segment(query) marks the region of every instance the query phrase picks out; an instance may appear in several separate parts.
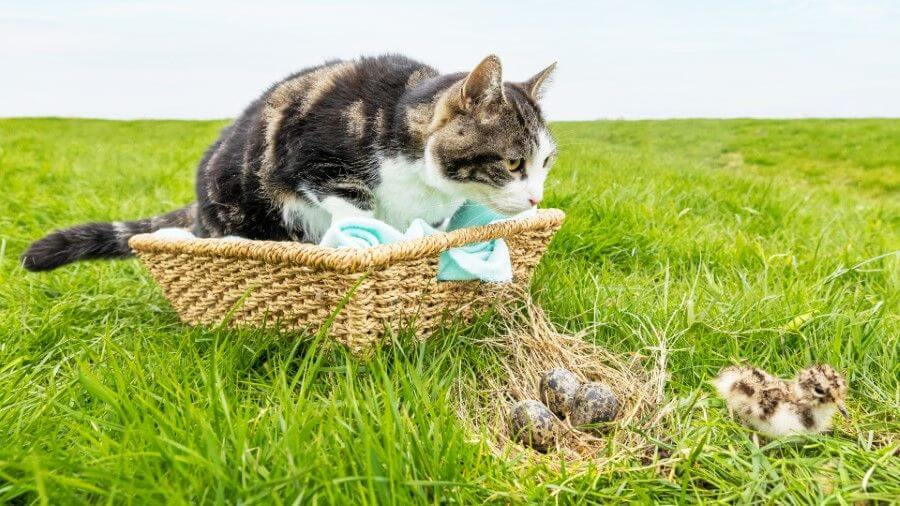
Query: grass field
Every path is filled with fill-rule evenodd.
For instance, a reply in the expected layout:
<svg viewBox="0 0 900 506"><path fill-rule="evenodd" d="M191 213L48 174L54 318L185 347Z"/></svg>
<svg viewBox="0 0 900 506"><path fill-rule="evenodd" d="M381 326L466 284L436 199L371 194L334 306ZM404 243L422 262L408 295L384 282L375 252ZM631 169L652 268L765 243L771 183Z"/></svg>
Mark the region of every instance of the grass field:
<svg viewBox="0 0 900 506"><path fill-rule="evenodd" d="M900 258L900 120L591 122L554 124L561 154L549 182L547 205L564 209L569 216L536 274L532 292L559 326L574 331L591 327L590 339L614 351L631 352L666 343L669 351L667 397L682 401L667 422L660 445L671 453L664 466L635 457L614 466L561 471L549 464L496 457L458 421L449 396L457 381L474 390L479 376L497 372L496 358L475 345L471 329L422 345L403 340L367 363L270 332L185 329L137 261L83 263L46 274L25 273L17 259L29 242L56 227L87 221L149 216L192 201L194 165L224 123L39 119L0 119L0 503L140 502L343 503L441 502L728 501L763 503L894 501L900 496ZM827 361L848 374L851 421L840 420L834 434L777 442L758 448L709 393L707 381L721 366L745 359L786 377L814 361Z"/></svg>

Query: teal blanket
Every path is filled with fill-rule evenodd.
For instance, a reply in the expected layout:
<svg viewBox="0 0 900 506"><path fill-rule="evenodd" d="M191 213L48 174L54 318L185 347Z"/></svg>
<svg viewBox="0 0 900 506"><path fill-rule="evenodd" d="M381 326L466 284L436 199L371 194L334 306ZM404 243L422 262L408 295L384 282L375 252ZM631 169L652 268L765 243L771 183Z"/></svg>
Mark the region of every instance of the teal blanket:
<svg viewBox="0 0 900 506"><path fill-rule="evenodd" d="M489 282L510 282L512 278L512 269L508 247L502 238L488 241L469 244L442 252L439 259L438 280L445 281L456 281L479 280ZM381 221L370 218L349 218L333 224L323 236L320 245L327 247L359 249L424 237L440 232L422 220L416 219L404 233ZM467 202L450 219L447 230L451 231L461 228L484 225L498 221L524 217L535 213L533 209L511 218L506 218L478 204Z"/></svg>

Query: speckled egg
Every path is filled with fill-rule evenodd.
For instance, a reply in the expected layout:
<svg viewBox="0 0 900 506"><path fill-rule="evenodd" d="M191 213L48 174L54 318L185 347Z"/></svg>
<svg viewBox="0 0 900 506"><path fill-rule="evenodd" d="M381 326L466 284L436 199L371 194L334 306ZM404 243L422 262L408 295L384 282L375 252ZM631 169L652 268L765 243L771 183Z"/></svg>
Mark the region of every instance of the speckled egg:
<svg viewBox="0 0 900 506"><path fill-rule="evenodd" d="M546 451L553 443L555 437L554 422L554 416L548 408L538 401L529 399L515 403L511 409L510 424L511 437L520 443L540 451Z"/></svg>
<svg viewBox="0 0 900 506"><path fill-rule="evenodd" d="M564 418L568 415L570 404L575 394L581 383L578 379L575 374L568 370L561 368L555 368L547 371L541 377L539 387L540 397L543 402L554 414L560 418Z"/></svg>
<svg viewBox="0 0 900 506"><path fill-rule="evenodd" d="M576 427L610 421L614 419L618 411L618 401L614 393L603 384L595 382L582 384L574 395L571 405L569 418L572 425Z"/></svg>

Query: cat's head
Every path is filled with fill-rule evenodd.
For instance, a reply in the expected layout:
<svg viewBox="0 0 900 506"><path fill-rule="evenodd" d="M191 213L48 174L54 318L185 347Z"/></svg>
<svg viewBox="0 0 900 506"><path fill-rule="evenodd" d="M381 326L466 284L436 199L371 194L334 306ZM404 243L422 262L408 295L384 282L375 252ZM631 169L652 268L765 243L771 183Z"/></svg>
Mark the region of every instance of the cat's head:
<svg viewBox="0 0 900 506"><path fill-rule="evenodd" d="M442 94L438 100L429 126L425 148L426 171L429 184L444 192L458 195L483 204L502 214L511 215L529 209L543 199L545 178L555 159L556 147L537 103L555 67L555 63L523 83L503 82L500 59L493 55L486 58L468 74Z"/></svg>

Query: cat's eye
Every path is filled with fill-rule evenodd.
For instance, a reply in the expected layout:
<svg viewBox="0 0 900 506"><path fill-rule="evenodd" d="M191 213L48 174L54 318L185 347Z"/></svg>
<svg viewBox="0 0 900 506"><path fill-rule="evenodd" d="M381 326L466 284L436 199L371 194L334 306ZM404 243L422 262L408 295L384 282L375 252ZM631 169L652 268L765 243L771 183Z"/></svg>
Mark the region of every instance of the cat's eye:
<svg viewBox="0 0 900 506"><path fill-rule="evenodd" d="M503 163L508 170L512 172L516 172L521 170L524 168L525 162L523 158L519 158L515 159L505 159Z"/></svg>

